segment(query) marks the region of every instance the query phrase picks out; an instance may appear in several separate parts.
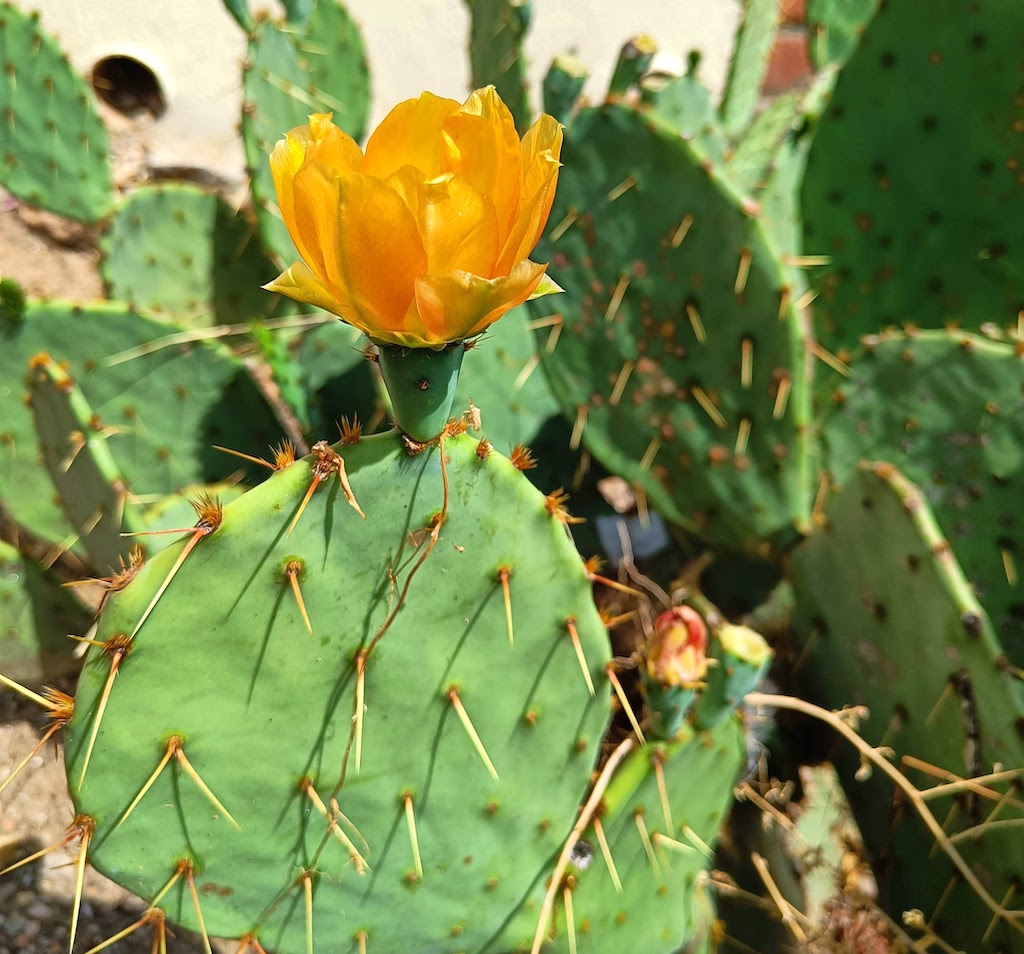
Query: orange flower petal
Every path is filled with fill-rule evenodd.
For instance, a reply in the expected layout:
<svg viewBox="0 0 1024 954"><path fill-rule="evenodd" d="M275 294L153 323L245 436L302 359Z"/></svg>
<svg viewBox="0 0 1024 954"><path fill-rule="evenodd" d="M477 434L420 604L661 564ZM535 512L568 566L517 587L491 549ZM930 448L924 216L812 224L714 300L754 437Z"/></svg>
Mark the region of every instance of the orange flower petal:
<svg viewBox="0 0 1024 954"><path fill-rule="evenodd" d="M478 334L512 308L526 301L541 282L547 266L526 260L517 264L508 276L491 279L484 279L466 272L458 272L441 275L425 275L418 279L415 286L417 309L427 332L437 341L452 341Z"/></svg>
<svg viewBox="0 0 1024 954"><path fill-rule="evenodd" d="M321 234L319 230L310 236L296 218L295 178L310 167L328 170L333 174L356 170L362 159L362 153L357 144L346 134L333 125L330 114L315 114L309 117L308 125L294 128L276 144L270 158L270 165L278 197L278 205L287 228L302 258L316 268L318 263L323 268L323 255L319 250ZM335 190L332 186L326 190L326 195L306 197L316 203L327 202ZM305 188L315 191L322 190L323 181L309 185Z"/></svg>
<svg viewBox="0 0 1024 954"><path fill-rule="evenodd" d="M450 139L450 152L444 164L445 170L460 174L481 193L491 197L496 208L500 243L504 245L515 221L520 196L521 178L521 155L520 142L511 113L497 95L492 86L472 93L464 105L444 120L444 131Z"/></svg>
<svg viewBox="0 0 1024 954"><path fill-rule="evenodd" d="M523 180L517 217L500 255L495 271L497 275L507 274L516 262L529 256L545 228L554 198L560 165L559 158L562 141L562 126L546 113L540 117L524 136L521 147Z"/></svg>
<svg viewBox="0 0 1024 954"><path fill-rule="evenodd" d="M462 176L448 175L425 181L418 169L406 166L388 178L387 182L403 199L416 220L427 255L427 272L434 274L460 270L487 277L492 276L498 250L497 221L494 206L490 199L477 191Z"/></svg>
<svg viewBox="0 0 1024 954"><path fill-rule="evenodd" d="M446 117L460 107L457 101L440 97L425 91L419 98L405 101L397 105L385 118L371 136L367 144L360 171L383 180L407 164L420 170L426 178L433 178L442 172L442 160L445 149L442 127Z"/></svg>
<svg viewBox="0 0 1024 954"><path fill-rule="evenodd" d="M401 330L405 316L414 297L416 279L427 271L427 258L414 217L399 194L379 179L364 174L347 174L339 177L339 203L336 214L338 271L354 312L342 316L358 327L388 330Z"/></svg>
<svg viewBox="0 0 1024 954"><path fill-rule="evenodd" d="M302 262L296 262L282 273L278 278L262 286L266 290L284 295L297 301L307 303L339 315L350 309L347 302L338 298L337 290L329 290L312 271Z"/></svg>

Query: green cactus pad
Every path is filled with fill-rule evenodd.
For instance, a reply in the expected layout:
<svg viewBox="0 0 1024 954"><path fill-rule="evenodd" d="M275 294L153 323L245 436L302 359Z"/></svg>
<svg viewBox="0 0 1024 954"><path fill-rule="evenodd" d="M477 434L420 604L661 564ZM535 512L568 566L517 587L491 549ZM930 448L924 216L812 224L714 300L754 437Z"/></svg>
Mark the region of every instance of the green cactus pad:
<svg viewBox="0 0 1024 954"><path fill-rule="evenodd" d="M552 354L543 356L551 387L594 455L613 471L644 488L651 503L667 517L730 547L743 547L765 539L783 540L806 522L808 509L807 424L808 406L802 334L779 261L745 201L703 164L702 157L674 132L624 106L582 112L567 132L563 171L551 218L552 230L538 249L566 288L561 312L571 317Z"/></svg>
<svg viewBox="0 0 1024 954"><path fill-rule="evenodd" d="M242 136L263 243L281 269L299 258L276 205L276 193L269 166L269 156L276 142L293 128L305 124L311 113L332 113L337 126L357 140L362 135L369 107L369 77L362 38L356 25L336 0L318 0L305 29L292 24L283 27L267 19L257 24L250 36L243 85Z"/></svg>
<svg viewBox="0 0 1024 954"><path fill-rule="evenodd" d="M45 354L33 359L28 377L29 397L43 459L70 522L97 566L114 568L127 560L134 541L120 535L143 529L136 505L129 497L127 486L107 446L103 426L66 370Z"/></svg>
<svg viewBox="0 0 1024 954"><path fill-rule="evenodd" d="M436 447L410 458L392 432L337 447L365 520L347 502L335 477L318 489L294 522L314 475L311 459L296 462L224 509L220 527L198 542L137 634L111 692L83 786L79 781L110 659L93 651L81 680L67 744L69 780L78 809L97 819L92 864L148 899L156 895L184 856L195 860L205 924L212 934L238 936L257 928L263 946L283 954L306 951L302 887L281 898L304 869L313 869L313 933L318 949L345 950L365 930L369 950L435 952L477 951L496 931L564 840L585 790L610 716L610 689L601 672L611 653L581 560L539 493L496 451L480 457L477 441L467 436L445 440L450 510L429 556L429 527L443 506L443 479ZM98 640L134 631L183 550L180 543L156 555L110 603L100 621ZM299 785L307 775L327 803L352 745L338 805L361 834L346 829L371 867L361 876ZM190 764L241 827L236 830L176 763L166 769L120 828L116 823L158 764L171 735L180 735ZM364 733L358 770L354 734L357 653L375 638L390 611L397 614L366 663ZM188 891L179 883L163 902L173 920L196 926ZM499 778L493 778L449 699L455 688ZM598 694L590 696L566 628L572 616ZM416 875L403 798L411 794L423 867L422 882ZM500 575L508 568L515 645L510 645ZM314 635L308 633L287 574L294 571Z"/></svg>
<svg viewBox="0 0 1024 954"><path fill-rule="evenodd" d="M768 183L786 139L799 123L805 93L797 90L776 97L753 119L750 126L729 156L727 168L732 182L742 190L756 196L761 192Z"/></svg>
<svg viewBox="0 0 1024 954"><path fill-rule="evenodd" d="M542 371L525 309L515 309L489 328L486 333L466 355L456 392L455 410L461 412L467 408L470 400L481 410L484 434L503 453L509 454L516 444L523 443L532 446L545 422L560 411ZM543 334L551 334L553 326L543 329Z"/></svg>
<svg viewBox="0 0 1024 954"><path fill-rule="evenodd" d="M743 11L732 55L721 106L722 122L726 135L737 140L750 124L761 96L764 79L774 44L779 16L778 0L743 0Z"/></svg>
<svg viewBox="0 0 1024 954"><path fill-rule="evenodd" d="M542 950L546 954L562 954L574 950L611 954L623 951L668 954L697 941L710 929L714 916L708 891L699 879L712 863L700 845L711 849L732 803L732 789L747 759L743 725L734 717L711 732L696 734L685 728L679 741L647 746L631 754L615 773L603 797L601 822L622 890L618 891L593 826L586 829L576 854L587 862L569 867L575 886L571 892L577 943L570 948L562 891L558 893L552 934ZM536 902L521 909L506 928L495 950L529 951L545 886L542 882ZM655 766L660 761L671 819L666 819ZM640 815L659 869L652 867L637 820ZM665 845L664 837L672 839L676 845Z"/></svg>
<svg viewBox="0 0 1024 954"><path fill-rule="evenodd" d="M831 351L854 347L860 335L910 320L920 327L941 328L953 323L972 331L991 321L1003 327L1015 324L1024 299L1024 101L1021 91L1019 38L1024 32L1024 6L1015 0L999 0L976 8L964 0L890 0L879 10L841 74L810 151L802 195L806 252L831 256L830 267L812 272L820 294L814 305L819 340Z"/></svg>
<svg viewBox="0 0 1024 954"><path fill-rule="evenodd" d="M892 747L897 767L903 756L913 756L961 777L1024 765L1024 685L1001 665L1001 649L989 622L934 520L924 496L889 464L859 470L828 506L827 523L793 553L792 574L796 598L794 629L803 661L799 674L806 693L829 708L868 704L871 716L859 729L868 742ZM852 778L860 763L851 748L839 768L870 856L878 860L880 899L893 918L914 907L951 949L992 952L1024 950L1023 937L998 921L986 935L992 915L961 878L951 884L954 868L908 804L893 815L893 782L877 769L869 782L857 783ZM1001 824L956 841L956 847L998 903L1017 879L1024 850L1019 802L1010 800L998 813ZM982 822L996 802L978 802L964 793L960 808L950 813L951 797L928 803L951 836ZM902 765L920 787L943 782ZM1006 781L991 783L998 793L1007 789Z"/></svg>
<svg viewBox="0 0 1024 954"><path fill-rule="evenodd" d="M521 135L530 126L532 115L527 87L527 61L523 50L525 37L529 29L533 12L531 0L465 0L471 16L469 51L471 74L471 88L478 89L493 84L499 96L512 113Z"/></svg>
<svg viewBox="0 0 1024 954"><path fill-rule="evenodd" d="M311 433L328 433L340 420L343 415L356 418L368 433L379 429L384 421L389 420L382 396L382 389L372 363L364 354L370 343L361 331L339 320L334 320L306 332L297 343L295 353L311 421Z"/></svg>
<svg viewBox="0 0 1024 954"><path fill-rule="evenodd" d="M573 113L589 74L588 70L583 62L572 56L563 55L554 60L545 75L542 85L543 105L544 111L563 124L567 123Z"/></svg>
<svg viewBox="0 0 1024 954"><path fill-rule="evenodd" d="M30 359L43 351L68 364L68 371L98 418L97 427L115 429L105 442L133 494L172 494L188 486L221 480L240 470L251 479L261 479L267 471L212 449L215 443L260 456L281 434L270 410L242 365L221 346L192 341L181 327L155 321L119 304L97 303L82 305L54 302L32 302L18 327L0 332L0 495L14 520L51 541L64 539L70 531L55 499L41 489L51 484L37 452L38 442L30 408L25 405L25 377ZM131 358L136 349L150 351Z"/></svg>
<svg viewBox="0 0 1024 954"><path fill-rule="evenodd" d="M239 323L274 312L281 299L259 288L274 276L274 267L260 250L254 224L234 212L216 195L191 185L166 183L138 188L120 206L100 244L103 254L101 269L108 296L159 316L170 316L189 327Z"/></svg>
<svg viewBox="0 0 1024 954"><path fill-rule="evenodd" d="M70 672L77 666L72 654L73 644L66 634L82 634L88 627L88 616L65 589L36 563L18 552L14 547L0 541L0 673L25 685L33 686Z"/></svg>
<svg viewBox="0 0 1024 954"><path fill-rule="evenodd" d="M955 332L928 331L907 335L893 332L869 339L851 363L850 379L832 375L835 386L833 405L823 421L823 440L832 477L841 483L851 477L861 459L892 462L922 488L938 522L996 628L1002 644L1017 665L1024 665L1024 520L1019 509L1024 489L1024 421L1020 408L1024 363L1019 346Z"/></svg>
<svg viewBox="0 0 1024 954"><path fill-rule="evenodd" d="M653 115L676 131L686 139L711 162L717 165L724 161L727 145L720 123L720 117L712 101L707 87L692 72L667 81L661 88L648 93Z"/></svg>
<svg viewBox="0 0 1024 954"><path fill-rule="evenodd" d="M54 40L40 29L38 14L27 15L5 1L0 3L0 185L27 202L90 225L108 214L114 201L106 132L98 117L92 95L84 80L73 70Z"/></svg>
<svg viewBox="0 0 1024 954"><path fill-rule="evenodd" d="M809 37L808 48L812 62L817 70L830 65L843 65L856 47L864 30L877 10L881 0L808 0L806 17Z"/></svg>

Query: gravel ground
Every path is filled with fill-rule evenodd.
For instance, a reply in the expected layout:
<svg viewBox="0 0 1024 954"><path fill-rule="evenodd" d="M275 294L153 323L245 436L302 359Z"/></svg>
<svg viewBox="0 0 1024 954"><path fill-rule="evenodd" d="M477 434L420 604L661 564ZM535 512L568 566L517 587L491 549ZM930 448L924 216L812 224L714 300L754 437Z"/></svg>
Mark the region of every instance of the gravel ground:
<svg viewBox="0 0 1024 954"><path fill-rule="evenodd" d="M74 842L0 878L0 954L56 954L67 951L70 919L75 880ZM62 752L48 744L0 797L0 869L60 840L74 813L64 779ZM145 908L144 903L92 869L87 869L76 949L84 952L133 923ZM38 707L6 691L0 691L0 781L4 780L37 743L44 720ZM153 936L146 928L107 949L120 954L150 954ZM200 939L177 928L168 948L176 954L199 954L204 950ZM234 944L221 950L235 950Z"/></svg>

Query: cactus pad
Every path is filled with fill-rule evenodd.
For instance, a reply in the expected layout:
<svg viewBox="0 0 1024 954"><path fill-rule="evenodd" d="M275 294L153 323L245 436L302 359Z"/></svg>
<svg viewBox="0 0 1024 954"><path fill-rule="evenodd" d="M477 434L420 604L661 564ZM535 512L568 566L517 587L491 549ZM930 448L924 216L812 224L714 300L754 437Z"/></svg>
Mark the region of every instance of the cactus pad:
<svg viewBox="0 0 1024 954"><path fill-rule="evenodd" d="M214 450L212 444L228 445L258 456L281 435L272 414L240 362L220 346L191 342L179 326L157 322L119 304L78 304L33 302L27 307L22 323L3 334L0 350L0 418L0 494L14 519L51 539L62 539L68 533L57 503L39 490L50 482L37 455L38 443L30 409L24 403L24 382L31 357L46 351L58 362L68 360L68 371L94 412L98 429L113 429L105 443L134 494L171 494L188 486L220 480L239 470L257 480L266 472Z"/></svg>
<svg viewBox="0 0 1024 954"><path fill-rule="evenodd" d="M871 715L860 731L870 743L892 746L896 765L910 755L960 777L1024 765L1024 685L1001 665L1001 649L989 622L937 526L922 494L889 464L862 468L830 502L826 524L793 553L792 572L796 601L793 627L804 650L800 675L808 693L831 708L868 703ZM962 879L953 879L953 865L934 845L934 838L906 804L894 815L892 781L877 771L868 783L851 780L858 763L852 755L841 765L846 789L870 854L885 859L879 870L880 898L892 917L914 907L951 949L1021 951L1022 936L997 920L986 933L992 914ZM996 814L1007 829L981 827L972 837L956 839L956 846L998 903L1017 879L1022 848L1020 802L1011 798ZM996 802L968 797L965 791L962 804L946 818L945 830L952 836L982 822ZM945 799L930 804L941 820L953 803ZM945 780L917 774L904 766L922 786ZM1008 782L989 785L1001 793Z"/></svg>
<svg viewBox="0 0 1024 954"><path fill-rule="evenodd" d="M1024 492L1024 421L1021 414L1021 386L1024 379L1024 361L1017 346L956 332L929 331L906 334L890 333L866 339L862 350L852 361L850 379L835 377L834 407L825 418L823 431L829 469L840 484L853 474L860 459L891 461L920 487L994 625L1005 649L1018 665L1024 665L1024 605L1019 574L1024 574L1024 526L1019 503Z"/></svg>
<svg viewBox="0 0 1024 954"><path fill-rule="evenodd" d="M523 50L525 37L532 17L532 0L466 0L471 16L470 41L471 88L478 88L494 85L499 96L512 113L518 129L522 135L531 125L531 111L527 87L527 61Z"/></svg>
<svg viewBox="0 0 1024 954"><path fill-rule="evenodd" d="M106 132L96 112L91 92L54 41L40 29L38 14L27 15L7 2L0 2L0 185L28 203L86 223L94 223L109 213L114 198Z"/></svg>
<svg viewBox="0 0 1024 954"><path fill-rule="evenodd" d="M86 614L66 590L37 564L0 540L0 673L23 684L38 685L44 681L70 672L76 666L71 653L73 645L65 633L84 633L88 625Z"/></svg>
<svg viewBox="0 0 1024 954"><path fill-rule="evenodd" d="M100 244L104 254L101 269L108 296L159 316L170 316L190 327L236 323L267 314L279 300L258 287L269 279L275 267L262 254L253 224L234 212L216 195L188 184L160 184L138 188L119 208Z"/></svg>
<svg viewBox="0 0 1024 954"><path fill-rule="evenodd" d="M808 405L801 331L780 264L750 208L725 182L704 167L703 158L674 132L624 106L582 112L567 132L562 173L551 219L553 230L538 248L568 292L558 304L570 319L545 365L554 392L592 453L614 472L643 487L653 505L666 516L727 546L742 547L762 538L784 538L807 519L806 424Z"/></svg>
<svg viewBox="0 0 1024 954"><path fill-rule="evenodd" d="M774 0L743 0L743 11L730 64L721 106L722 124L726 134L733 139L738 139L751 122L762 93L763 82L774 44L779 14L779 4Z"/></svg>
<svg viewBox="0 0 1024 954"><path fill-rule="evenodd" d="M252 192L257 204L257 216L264 245L275 258L277 267L289 266L298 257L276 205L276 193L269 166L269 156L275 143L294 127L304 124L311 113L332 113L337 126L357 140L362 134L369 106L369 78L362 38L355 24L336 0L318 0L305 29L291 24L282 27L267 19L258 23L250 35L243 87L242 139L252 178Z"/></svg>
<svg viewBox="0 0 1024 954"><path fill-rule="evenodd" d="M818 336L829 350L854 347L860 335L911 320L921 327L940 328L952 323L973 331L990 321L1004 327L1016 323L1024 296L1024 98L1021 92L1019 37L1024 33L1024 4L1008 0L977 6L964 0L888 0L874 17L838 79L831 101L819 124L809 156L802 195L807 252L831 256L830 267L812 272L821 293L814 305Z"/></svg>
<svg viewBox="0 0 1024 954"><path fill-rule="evenodd" d="M306 950L302 872L312 879L312 932L318 948L343 950L365 931L368 950L476 951L493 935L561 844L589 778L609 717L609 687L600 674L610 651L582 563L543 498L496 450L483 455L467 435L445 440L450 507L432 551L429 529L443 505L443 477L436 447L410 458L393 432L318 452L318 463L340 452L364 521L332 477L297 515L315 474L311 458L293 463L207 521L208 527L141 626L145 613L184 549L175 544L149 561L126 588L112 596L99 625L99 641L137 631L107 703L83 785L81 779L111 655L93 651L82 677L67 746L69 779L78 809L96 818L92 864L148 899L155 896L184 857L193 860L206 927L215 936L257 932L263 946L285 954ZM176 736L185 758L240 827L236 829L173 758L120 828L117 823ZM341 777L337 798L351 850L332 837L303 780L327 803ZM172 919L194 927L197 918L182 877L162 902ZM573 619L597 694L591 697L570 639L566 619ZM510 645L500 576L506 568L515 636ZM483 743L477 750L454 703L453 692ZM361 742L352 721L358 691L365 704ZM408 813L414 817L423 871L417 874ZM368 657L361 657L391 613L394 620ZM187 689L177 676L184 665L191 671Z"/></svg>

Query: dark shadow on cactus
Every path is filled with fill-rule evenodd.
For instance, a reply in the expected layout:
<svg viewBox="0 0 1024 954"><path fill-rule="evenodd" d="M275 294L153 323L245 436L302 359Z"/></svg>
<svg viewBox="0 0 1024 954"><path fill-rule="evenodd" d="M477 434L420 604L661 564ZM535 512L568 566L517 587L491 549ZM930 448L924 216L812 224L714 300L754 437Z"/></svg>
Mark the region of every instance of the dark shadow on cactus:
<svg viewBox="0 0 1024 954"><path fill-rule="evenodd" d="M291 521L282 524L279 530L262 556L256 563L251 573L246 579L236 598L231 604L224 618L226 620L235 610L277 546L280 541L287 531Z"/></svg>
<svg viewBox="0 0 1024 954"><path fill-rule="evenodd" d="M302 893L294 891L295 883L288 889L289 893L294 892L290 902L287 905L283 914L274 943L271 946L271 950L275 950L279 948L285 931L290 923L302 898Z"/></svg>
<svg viewBox="0 0 1024 954"><path fill-rule="evenodd" d="M189 833L188 824L182 805L181 788L181 776L183 771L176 763L171 769L171 778L174 800L174 806L181 828L183 839L185 843L189 857L199 866L202 861L201 857L193 844Z"/></svg>
<svg viewBox="0 0 1024 954"><path fill-rule="evenodd" d="M268 619L267 624L253 670L247 695L247 705L251 705L256 684L270 640L273 628L281 607L285 592L288 587L286 583L280 586Z"/></svg>
<svg viewBox="0 0 1024 954"><path fill-rule="evenodd" d="M448 663L437 685L437 695L442 697L451 682L450 677L451 672L454 667L456 660L471 632L475 627L480 617L499 587L495 586L488 594L469 620L462 634L453 649Z"/></svg>
<svg viewBox="0 0 1024 954"><path fill-rule="evenodd" d="M343 373L329 379L309 397L309 411L311 422L311 433L323 432L334 427L343 409L350 418L354 415L365 424L373 419L381 406L369 361L360 359L358 363Z"/></svg>
<svg viewBox="0 0 1024 954"><path fill-rule="evenodd" d="M526 724L525 717L530 708L543 677L551 662L562 640L557 639L552 641L551 646L536 674L525 700L520 719L516 723L510 738L521 732Z"/></svg>
<svg viewBox="0 0 1024 954"><path fill-rule="evenodd" d="M204 479L208 482L218 482L242 470L246 482L253 485L260 483L271 474L268 469L216 450L212 445L220 445L258 457L264 454L267 448L280 440L282 429L264 398L246 371L240 368L233 378L225 384L218 402L210 406L195 434L197 453Z"/></svg>
<svg viewBox="0 0 1024 954"><path fill-rule="evenodd" d="M378 877L384 866L386 857L404 816L404 807L400 804L393 823L389 830L379 855L375 860L366 889L362 896L363 903L368 900L374 889Z"/></svg>
<svg viewBox="0 0 1024 954"><path fill-rule="evenodd" d="M425 814L427 806L441 740L446 719L451 707L444 705L431 746L427 772L423 788L423 793L420 802L420 815Z"/></svg>

